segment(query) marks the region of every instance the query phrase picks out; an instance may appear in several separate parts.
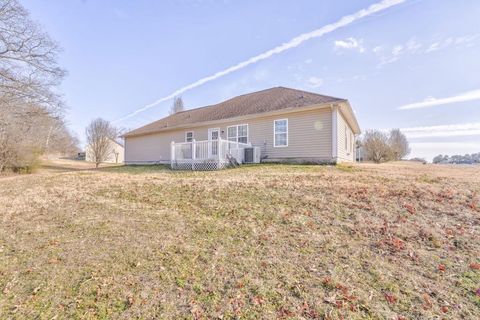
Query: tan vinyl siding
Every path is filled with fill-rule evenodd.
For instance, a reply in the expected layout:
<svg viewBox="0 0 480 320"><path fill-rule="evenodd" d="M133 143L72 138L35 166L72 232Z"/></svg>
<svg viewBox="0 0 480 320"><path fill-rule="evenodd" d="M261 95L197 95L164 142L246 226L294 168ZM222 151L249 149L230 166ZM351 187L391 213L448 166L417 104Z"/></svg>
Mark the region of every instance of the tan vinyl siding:
<svg viewBox="0 0 480 320"><path fill-rule="evenodd" d="M346 121L344 116L343 116L342 112L338 111L337 118L337 142L338 140L337 148L337 153L338 161L341 162L350 161L354 161L354 156L355 152L354 143L355 138L352 129Z"/></svg>
<svg viewBox="0 0 480 320"><path fill-rule="evenodd" d="M332 124L331 109L323 108L278 115L265 116L252 119L235 121L230 122L226 121L221 124L206 126L193 127L186 129L168 131L148 135L126 138L126 163L163 162L170 160L170 141L181 142L185 141L185 131L194 131L195 140L208 140L208 128L219 128L223 139L227 139L227 127L233 125L248 124L248 140L255 146L261 147L262 157L267 155L267 160L275 160L292 159L332 161ZM274 120L288 119L288 147L274 147Z"/></svg>

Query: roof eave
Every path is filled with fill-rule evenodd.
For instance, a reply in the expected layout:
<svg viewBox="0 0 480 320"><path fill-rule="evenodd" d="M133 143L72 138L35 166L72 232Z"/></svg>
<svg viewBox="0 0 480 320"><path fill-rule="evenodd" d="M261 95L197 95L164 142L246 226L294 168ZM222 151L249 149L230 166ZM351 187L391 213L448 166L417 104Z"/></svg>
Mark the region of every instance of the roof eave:
<svg viewBox="0 0 480 320"><path fill-rule="evenodd" d="M153 131L134 134L125 134L120 137L128 138L147 135L170 131L179 129L202 126L210 125L233 121L237 121L255 118L260 117L264 117L279 114L291 113L305 111L313 109L318 109L329 108L334 105L342 103L348 103L348 100L344 99L339 99L339 100L318 104L314 104L302 107L293 107L277 110L247 115L216 120L208 121L197 122L159 129Z"/></svg>
<svg viewBox="0 0 480 320"><path fill-rule="evenodd" d="M343 102L345 107L346 107L349 120L348 118L347 120L351 127L353 132L356 134L361 134L361 129L357 120L354 112L348 100L344 100Z"/></svg>

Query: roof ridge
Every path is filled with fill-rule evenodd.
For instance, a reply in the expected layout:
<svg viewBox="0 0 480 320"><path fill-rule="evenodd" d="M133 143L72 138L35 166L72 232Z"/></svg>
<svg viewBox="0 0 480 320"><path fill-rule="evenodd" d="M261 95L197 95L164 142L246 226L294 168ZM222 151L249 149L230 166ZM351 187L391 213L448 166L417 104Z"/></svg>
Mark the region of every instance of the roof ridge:
<svg viewBox="0 0 480 320"><path fill-rule="evenodd" d="M227 99L217 103L200 107L192 108L193 109L184 110L176 113L191 111L199 109L201 109L216 106L234 99L240 98L241 97L259 93L264 91L268 91L277 88L281 88L290 89L288 88L277 86L278 87L273 87L256 91L248 93L245 93L237 96L231 97Z"/></svg>
<svg viewBox="0 0 480 320"><path fill-rule="evenodd" d="M292 88L280 86L277 88L281 88L289 90L296 91L308 94L311 94L323 97L332 98L340 100L346 100L346 99L333 96L321 94L316 92L312 92L301 89Z"/></svg>

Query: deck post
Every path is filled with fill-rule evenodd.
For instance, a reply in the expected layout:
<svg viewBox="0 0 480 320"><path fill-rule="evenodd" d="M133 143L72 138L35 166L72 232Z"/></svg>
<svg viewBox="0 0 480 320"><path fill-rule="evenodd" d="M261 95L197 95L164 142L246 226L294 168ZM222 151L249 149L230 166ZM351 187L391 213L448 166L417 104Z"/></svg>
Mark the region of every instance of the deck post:
<svg viewBox="0 0 480 320"><path fill-rule="evenodd" d="M196 141L194 138L192 141L192 160L196 159Z"/></svg>
<svg viewBox="0 0 480 320"><path fill-rule="evenodd" d="M193 138L191 143L192 151L191 149L192 157L192 170L195 170L195 166L196 152L196 140L194 139Z"/></svg>
<svg viewBox="0 0 480 320"><path fill-rule="evenodd" d="M222 140L219 136L218 138L217 147L217 154L219 164L222 158L221 156L222 148Z"/></svg>

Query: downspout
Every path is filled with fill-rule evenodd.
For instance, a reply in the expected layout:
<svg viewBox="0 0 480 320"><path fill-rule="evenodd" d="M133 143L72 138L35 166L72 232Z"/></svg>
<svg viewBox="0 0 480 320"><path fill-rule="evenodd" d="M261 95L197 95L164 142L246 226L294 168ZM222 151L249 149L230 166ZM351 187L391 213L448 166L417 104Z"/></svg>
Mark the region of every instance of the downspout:
<svg viewBox="0 0 480 320"><path fill-rule="evenodd" d="M337 163L338 159L338 139L337 120L338 106L336 105L331 104L332 116L332 161L333 163Z"/></svg>

